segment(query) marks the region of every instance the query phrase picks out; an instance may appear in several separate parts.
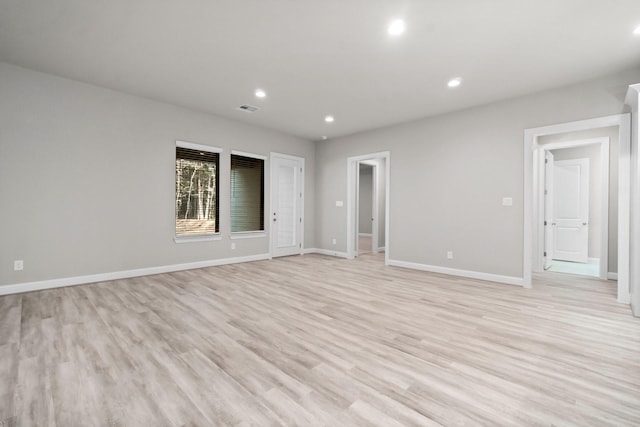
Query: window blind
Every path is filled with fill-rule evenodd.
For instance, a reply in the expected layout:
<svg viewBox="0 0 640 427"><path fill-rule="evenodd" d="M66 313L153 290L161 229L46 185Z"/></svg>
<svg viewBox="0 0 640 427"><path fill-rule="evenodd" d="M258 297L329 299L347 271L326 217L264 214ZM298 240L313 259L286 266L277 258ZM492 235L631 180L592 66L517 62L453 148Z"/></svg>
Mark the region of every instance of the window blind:
<svg viewBox="0 0 640 427"><path fill-rule="evenodd" d="M231 157L231 232L239 232L264 231L264 160L240 155L232 154Z"/></svg>

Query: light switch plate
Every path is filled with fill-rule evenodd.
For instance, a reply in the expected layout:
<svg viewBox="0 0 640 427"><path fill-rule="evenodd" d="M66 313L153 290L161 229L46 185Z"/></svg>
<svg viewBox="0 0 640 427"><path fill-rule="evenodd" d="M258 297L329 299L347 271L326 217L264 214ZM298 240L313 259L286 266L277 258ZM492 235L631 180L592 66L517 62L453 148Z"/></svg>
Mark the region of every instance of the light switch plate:
<svg viewBox="0 0 640 427"><path fill-rule="evenodd" d="M343 207L343 201L336 201L336 207Z"/></svg>
<svg viewBox="0 0 640 427"><path fill-rule="evenodd" d="M502 201L502 205L505 206L513 206L513 199L510 197L503 197Z"/></svg>

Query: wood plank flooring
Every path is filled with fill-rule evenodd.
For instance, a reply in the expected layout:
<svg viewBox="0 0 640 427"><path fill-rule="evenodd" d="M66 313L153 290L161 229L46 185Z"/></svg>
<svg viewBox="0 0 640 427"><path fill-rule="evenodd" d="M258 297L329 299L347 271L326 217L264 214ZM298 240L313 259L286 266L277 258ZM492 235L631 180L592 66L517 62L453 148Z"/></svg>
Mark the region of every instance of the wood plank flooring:
<svg viewBox="0 0 640 427"><path fill-rule="evenodd" d="M615 303L615 282L551 273L536 277L533 290L384 266L380 256L369 255L352 262L313 254L0 297L0 426L328 426L640 426L640 319L633 318L628 307Z"/></svg>

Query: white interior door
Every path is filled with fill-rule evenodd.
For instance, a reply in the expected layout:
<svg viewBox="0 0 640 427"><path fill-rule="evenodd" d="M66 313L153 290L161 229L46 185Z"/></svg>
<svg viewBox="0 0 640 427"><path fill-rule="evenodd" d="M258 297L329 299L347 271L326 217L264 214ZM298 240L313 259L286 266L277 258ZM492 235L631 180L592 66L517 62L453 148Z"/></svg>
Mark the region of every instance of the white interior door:
<svg viewBox="0 0 640 427"><path fill-rule="evenodd" d="M298 254L302 253L303 207L303 189L304 159L296 157L272 154L271 159L271 213L270 217L271 229L271 256L274 257Z"/></svg>
<svg viewBox="0 0 640 427"><path fill-rule="evenodd" d="M586 263L588 262L589 180L589 159L574 159L554 162L553 182L554 186L553 195L554 222L553 259Z"/></svg>
<svg viewBox="0 0 640 427"><path fill-rule="evenodd" d="M545 234L544 241L544 268L545 270L550 268L554 257L554 247L553 243L554 231L554 207L553 200L554 178L553 174L554 170L554 156L551 152L547 151L545 153L545 177L544 200L545 206L544 229Z"/></svg>

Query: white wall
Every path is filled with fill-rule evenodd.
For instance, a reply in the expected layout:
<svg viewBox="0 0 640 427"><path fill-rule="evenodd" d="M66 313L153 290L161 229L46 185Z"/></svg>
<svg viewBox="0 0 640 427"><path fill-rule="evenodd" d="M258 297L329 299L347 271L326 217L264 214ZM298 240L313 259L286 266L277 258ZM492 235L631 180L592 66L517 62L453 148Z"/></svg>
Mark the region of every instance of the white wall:
<svg viewBox="0 0 640 427"><path fill-rule="evenodd" d="M579 159L589 159L589 181L588 234L588 258L600 258L601 247L602 211L601 207L602 199L601 154L600 145L588 145L590 146L551 150L554 156L555 161Z"/></svg>
<svg viewBox="0 0 640 427"><path fill-rule="evenodd" d="M346 250L346 211L335 206L334 200L346 200L346 157L390 150L390 232L388 238L390 259L420 264L515 277L523 277L523 129L621 113L627 85L640 79L640 68L584 83L354 135L318 143L316 151L317 180L316 185L317 226L316 243L319 248L341 251ZM513 207L501 206L502 197L513 197ZM454 252L454 259L447 261L445 253L450 250ZM331 236L338 236L338 245L331 246Z"/></svg>
<svg viewBox="0 0 640 427"><path fill-rule="evenodd" d="M0 63L0 203L1 207L0 285L12 284L219 259L269 253L268 238L234 240L238 248L232 251L229 238L229 156L232 149L264 155L272 151L305 157L305 247L314 247L315 220L314 143L295 137L170 105ZM174 240L175 140L183 140L222 148L221 167L221 241L176 244ZM13 260L24 259L24 272L13 272ZM265 200L269 200L268 178Z"/></svg>
<svg viewBox="0 0 640 427"><path fill-rule="evenodd" d="M359 234L372 234L373 182L373 167L365 164L359 164L359 181L358 220Z"/></svg>

